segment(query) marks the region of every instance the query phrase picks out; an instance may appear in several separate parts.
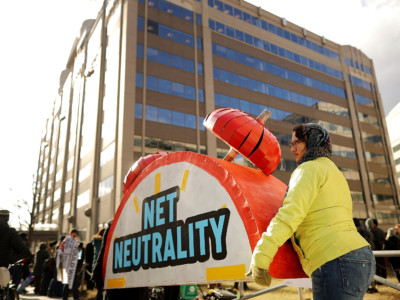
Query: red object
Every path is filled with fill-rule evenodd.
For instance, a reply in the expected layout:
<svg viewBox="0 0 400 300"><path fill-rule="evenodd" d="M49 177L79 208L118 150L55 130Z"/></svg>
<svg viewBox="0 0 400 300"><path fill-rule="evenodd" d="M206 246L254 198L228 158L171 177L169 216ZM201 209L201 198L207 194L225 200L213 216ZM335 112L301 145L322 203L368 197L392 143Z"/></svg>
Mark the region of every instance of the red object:
<svg viewBox="0 0 400 300"><path fill-rule="evenodd" d="M139 174L148 166L154 161L163 156L167 155L169 153L165 152L156 152L155 154L151 154L143 157L140 157L132 166L127 173L124 179L123 186L123 192L125 195L125 193L129 188Z"/></svg>
<svg viewBox="0 0 400 300"><path fill-rule="evenodd" d="M222 108L216 110L208 115L204 121L204 126L225 142L243 156L268 175L272 173L278 166L281 158L281 153L280 146L275 136L263 125L261 121L254 118L248 114L240 110L231 108Z"/></svg>
<svg viewBox="0 0 400 300"><path fill-rule="evenodd" d="M141 172L127 190L116 213L108 235L103 264L103 279L105 275L108 254L114 235L114 229L118 223L121 213L130 197L137 187L146 177L150 175L156 170L164 166L182 162L187 162L203 170L217 179L229 195L236 208L245 228L250 246L252 251L281 206L286 190L287 186L274 176L266 176L262 171L232 163L227 161L191 152L176 152L160 157L143 170ZM290 242L288 241L280 247L271 264L269 270L272 277L277 278L304 278L308 277L304 272L297 256ZM208 188L205 186L199 188ZM247 241L240 241L244 243Z"/></svg>

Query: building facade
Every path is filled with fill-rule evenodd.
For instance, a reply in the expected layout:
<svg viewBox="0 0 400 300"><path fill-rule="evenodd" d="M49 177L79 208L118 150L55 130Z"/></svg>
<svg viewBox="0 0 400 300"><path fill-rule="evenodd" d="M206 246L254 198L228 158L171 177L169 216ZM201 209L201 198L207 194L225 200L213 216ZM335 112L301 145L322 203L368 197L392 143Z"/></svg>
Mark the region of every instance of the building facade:
<svg viewBox="0 0 400 300"><path fill-rule="evenodd" d="M400 183L400 133L398 129L399 127L400 129L400 103L398 103L389 113L386 118L391 145L392 150L395 162L396 173L398 182Z"/></svg>
<svg viewBox="0 0 400 300"><path fill-rule="evenodd" d="M202 123L207 114L220 107L234 107L256 116L266 108L273 113L265 125L277 136L281 145L282 159L278 169L272 174L286 183L296 165L289 148L292 126L306 122L317 122L331 133L333 145L333 159L348 181L352 193L354 216L363 219L370 217L376 218L384 228L399 222L399 192L386 124L372 60L356 48L337 44L244 1L223 0L105 0L96 19L84 21L80 35L73 44L66 70L62 72L60 89L54 103L53 115L48 118L39 158L34 203L35 223L56 223L60 234L77 227L83 240L89 240L101 225L112 218L122 198L122 184L127 171L139 157L159 151L192 151L223 158L230 148L205 129ZM238 157L236 163L249 164L245 159Z"/></svg>

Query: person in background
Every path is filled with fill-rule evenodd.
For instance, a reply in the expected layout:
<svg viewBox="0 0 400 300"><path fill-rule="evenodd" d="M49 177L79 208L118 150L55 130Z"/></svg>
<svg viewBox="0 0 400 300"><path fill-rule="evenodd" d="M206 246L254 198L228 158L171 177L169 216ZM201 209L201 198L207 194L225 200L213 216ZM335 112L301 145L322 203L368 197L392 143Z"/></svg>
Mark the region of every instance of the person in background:
<svg viewBox="0 0 400 300"><path fill-rule="evenodd" d="M0 210L0 267L7 267L11 264L15 263L19 260L24 259L26 266L32 261L33 257L31 253L27 244L21 237L14 228L10 227L8 223L10 214L8 210ZM18 285L23 277L24 267L21 265L16 265L10 269L10 271L14 284Z"/></svg>
<svg viewBox="0 0 400 300"><path fill-rule="evenodd" d="M87 270L89 271L90 275L87 272L87 279L85 275L85 277L87 281L87 289L93 289L95 285L95 282L91 279L91 275L93 268L93 266L96 261L99 254L103 236L104 234L105 228L101 228L92 238L92 240L87 244L86 249L86 262Z"/></svg>
<svg viewBox="0 0 400 300"><path fill-rule="evenodd" d="M373 238L373 234L368 230L366 228L357 218L353 218L353 221L356 227L359 234L371 245L371 249L374 250L375 250L375 248Z"/></svg>
<svg viewBox="0 0 400 300"><path fill-rule="evenodd" d="M400 239L396 237L397 232L397 228L389 228L387 232L387 233L384 250L400 250ZM396 277L399 283L400 283L400 257L389 257L388 259L392 270Z"/></svg>
<svg viewBox="0 0 400 300"><path fill-rule="evenodd" d="M94 251L92 242L90 242L86 244L85 251L85 273L84 275L86 283L87 289L88 290L93 290L94 286L94 282L90 279L92 270L93 260Z"/></svg>
<svg viewBox="0 0 400 300"><path fill-rule="evenodd" d="M386 236L385 232L380 228L378 226L378 221L375 219L368 218L365 223L368 229L373 235L373 237L375 248L374 250L383 250L385 242ZM381 277L386 278L387 274L386 273L385 258L383 257L377 257L376 260L376 275L380 276ZM380 284L378 281L376 284Z"/></svg>
<svg viewBox="0 0 400 300"><path fill-rule="evenodd" d="M396 232L396 237L400 239L400 224L396 224L395 226Z"/></svg>
<svg viewBox="0 0 400 300"><path fill-rule="evenodd" d="M34 292L38 295L42 295L41 285L42 283L42 277L44 265L45 260L49 258L50 256L49 252L48 252L46 243L41 243L39 249L36 253L34 267L33 272L34 278L35 276L34 282L35 288Z"/></svg>
<svg viewBox="0 0 400 300"><path fill-rule="evenodd" d="M66 237L60 245L58 252L60 256L60 260L63 265L64 272L65 272L64 276L66 276L69 272L73 272L72 279L72 291L74 300L79 299L78 282L77 274L78 270L77 269L79 264L78 260L78 256L72 256L70 265L66 265L65 256L69 254L67 251L69 250L74 251L78 250L82 244L78 240L79 233L76 229L72 229L69 236ZM66 278L63 278L63 286L62 299L67 300L68 298L70 288L69 283L65 283ZM63 256L63 261L61 261L61 256ZM74 267L76 269L69 269Z"/></svg>
<svg viewBox="0 0 400 300"><path fill-rule="evenodd" d="M58 245L56 240L50 243L50 245L53 249L54 245L56 250L52 251L53 255L53 257L49 259L48 264L46 268L51 272L52 269L52 277L50 281L46 292L48 297L55 297L53 296L61 297L62 295L62 284L57 278L56 257L57 259L57 250L60 246L62 242L66 237L65 235L62 235L59 240Z"/></svg>
<svg viewBox="0 0 400 300"><path fill-rule="evenodd" d="M283 200L282 206L272 220L254 249L249 271L246 275L251 275L256 283L269 286L271 281L271 277L268 269L278 249L290 238L305 272L312 279L313 299L362 299L375 273L375 260L370 245L358 233L353 221L351 192L345 178L331 159L332 153L331 140L327 131L317 124L308 123L298 125L293 128L292 137L290 148L298 165L291 175L286 195Z"/></svg>

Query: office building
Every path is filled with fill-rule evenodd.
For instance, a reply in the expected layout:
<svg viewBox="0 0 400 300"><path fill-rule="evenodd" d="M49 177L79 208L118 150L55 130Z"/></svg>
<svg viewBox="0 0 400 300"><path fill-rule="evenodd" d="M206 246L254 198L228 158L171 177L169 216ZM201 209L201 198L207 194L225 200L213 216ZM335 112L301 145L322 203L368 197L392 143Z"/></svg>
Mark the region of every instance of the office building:
<svg viewBox="0 0 400 300"><path fill-rule="evenodd" d="M399 222L399 192L382 105L372 60L361 51L351 46L340 45L244 1L220 0L110 0L105 1L97 17L83 22L81 33L72 46L66 68L61 75L61 86L54 103L53 113L48 119L39 158L35 194L35 223L56 223L60 234L67 232L72 228L79 228L83 240L88 240L97 230L100 225L112 218L123 196L122 183L127 171L139 157L159 151L193 151L221 158L229 151L228 146L205 129L202 123L207 114L220 107L235 107L255 116L266 108L273 113L265 125L277 136L281 144L282 161L273 175L287 183L296 165L289 146L293 124L316 121L330 132L333 143L333 159L347 179L352 193L354 216L363 219L370 217L377 218L383 228ZM238 157L237 162L247 163L246 159Z"/></svg>
<svg viewBox="0 0 400 300"><path fill-rule="evenodd" d="M392 150L395 162L396 173L398 182L400 183L400 134L399 130L400 126L400 103L399 103L387 114L386 119L391 145Z"/></svg>

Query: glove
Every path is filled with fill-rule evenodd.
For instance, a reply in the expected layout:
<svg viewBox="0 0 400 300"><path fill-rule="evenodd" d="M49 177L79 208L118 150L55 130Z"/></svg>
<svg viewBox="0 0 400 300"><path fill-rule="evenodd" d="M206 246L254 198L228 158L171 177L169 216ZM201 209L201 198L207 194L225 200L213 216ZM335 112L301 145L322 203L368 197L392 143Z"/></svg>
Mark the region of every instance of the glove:
<svg viewBox="0 0 400 300"><path fill-rule="evenodd" d="M252 276L252 278L257 284L265 286L270 286L271 282L271 276L268 270L259 268L253 265L250 265L250 269L249 270L245 275L247 277Z"/></svg>

